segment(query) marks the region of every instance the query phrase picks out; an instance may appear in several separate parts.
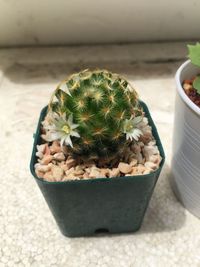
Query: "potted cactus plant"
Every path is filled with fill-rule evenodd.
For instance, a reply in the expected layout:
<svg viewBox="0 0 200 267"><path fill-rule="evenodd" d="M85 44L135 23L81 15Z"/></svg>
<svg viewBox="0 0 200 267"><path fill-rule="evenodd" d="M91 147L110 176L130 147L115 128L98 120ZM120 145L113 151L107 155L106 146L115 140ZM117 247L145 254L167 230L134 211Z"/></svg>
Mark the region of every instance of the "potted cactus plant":
<svg viewBox="0 0 200 267"><path fill-rule="evenodd" d="M172 187L176 195L186 208L199 218L200 216L200 160L199 162L200 154L200 77L200 44L198 43L194 45L188 45L189 55L189 59L180 66L176 73L176 82L177 92L175 108L175 117L174 126L173 145L172 172L171 181Z"/></svg>
<svg viewBox="0 0 200 267"><path fill-rule="evenodd" d="M154 188L164 162L164 154L158 134L147 107L143 102L139 101L138 96L134 88L121 76L104 70L86 70L72 75L58 85L51 98L48 106L42 109L35 137L31 162L31 171L37 182L53 214L62 233L68 236L77 236L90 235L101 231L114 233L121 232L136 231L140 226Z"/></svg>

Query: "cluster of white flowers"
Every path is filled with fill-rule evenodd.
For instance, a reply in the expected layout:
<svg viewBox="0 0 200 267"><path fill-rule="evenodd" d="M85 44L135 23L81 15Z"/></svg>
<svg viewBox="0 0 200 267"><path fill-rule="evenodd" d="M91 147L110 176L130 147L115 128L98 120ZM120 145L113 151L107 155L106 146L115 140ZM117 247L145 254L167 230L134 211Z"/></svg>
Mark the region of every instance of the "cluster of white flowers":
<svg viewBox="0 0 200 267"><path fill-rule="evenodd" d="M45 141L51 142L56 140L60 140L61 146L63 146L63 144L69 145L73 148L73 144L71 138L73 136L79 138L80 138L80 134L78 133L77 129L79 125L74 123L73 122L73 117L71 113L67 119L65 114L59 115L56 113L50 112L42 123L45 131L46 131L45 135L42 136ZM137 141L139 140L139 138L143 133L139 128L139 124L142 122L143 118L142 116L138 116L138 117L127 119L124 122L123 129L123 133L126 134L126 139L132 141L133 139Z"/></svg>

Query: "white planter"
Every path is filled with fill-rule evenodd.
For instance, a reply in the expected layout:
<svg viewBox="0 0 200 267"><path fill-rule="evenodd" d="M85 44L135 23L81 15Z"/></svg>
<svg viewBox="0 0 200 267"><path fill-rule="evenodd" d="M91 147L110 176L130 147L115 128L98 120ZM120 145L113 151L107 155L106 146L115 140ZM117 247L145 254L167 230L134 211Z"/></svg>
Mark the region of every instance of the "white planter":
<svg viewBox="0 0 200 267"><path fill-rule="evenodd" d="M196 67L191 64L190 59L180 66L177 72L175 77L177 90L175 108L174 134L173 137L173 149L171 185L177 197L188 210L198 217L200 217L200 108L195 105L188 97L185 93L182 87L182 83L184 79L190 79L198 73L200 73L200 69Z"/></svg>

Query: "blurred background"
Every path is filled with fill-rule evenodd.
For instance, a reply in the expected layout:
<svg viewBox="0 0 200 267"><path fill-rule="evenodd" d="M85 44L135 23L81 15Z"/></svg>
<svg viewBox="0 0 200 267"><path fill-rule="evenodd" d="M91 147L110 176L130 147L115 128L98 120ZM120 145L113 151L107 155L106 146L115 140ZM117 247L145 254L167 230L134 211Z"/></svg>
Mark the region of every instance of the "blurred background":
<svg viewBox="0 0 200 267"><path fill-rule="evenodd" d="M200 1L196 0L175 0L153 0L149 1L143 0L138 1L128 0L119 1L115 0L103 0L99 1L93 0L57 0L59 1L37 0L33 1L27 0L0 0L0 46L50 45L81 44L112 43L119 43L151 41L162 41L195 40L200 38L199 24L200 20L199 12L200 8Z"/></svg>

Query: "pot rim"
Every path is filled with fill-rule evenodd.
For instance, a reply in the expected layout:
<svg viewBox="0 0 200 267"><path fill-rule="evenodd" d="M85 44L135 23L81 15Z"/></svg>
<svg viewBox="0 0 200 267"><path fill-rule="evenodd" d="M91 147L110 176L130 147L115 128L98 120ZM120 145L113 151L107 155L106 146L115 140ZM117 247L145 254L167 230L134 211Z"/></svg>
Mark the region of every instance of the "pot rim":
<svg viewBox="0 0 200 267"><path fill-rule="evenodd" d="M177 88L177 90L180 96L187 106L198 115L200 116L200 108L195 104L193 102L186 94L183 89L182 84L180 80L180 77L183 70L185 68L189 65L194 66L191 64L191 60L187 60L180 66L176 72L175 77Z"/></svg>

